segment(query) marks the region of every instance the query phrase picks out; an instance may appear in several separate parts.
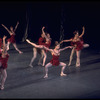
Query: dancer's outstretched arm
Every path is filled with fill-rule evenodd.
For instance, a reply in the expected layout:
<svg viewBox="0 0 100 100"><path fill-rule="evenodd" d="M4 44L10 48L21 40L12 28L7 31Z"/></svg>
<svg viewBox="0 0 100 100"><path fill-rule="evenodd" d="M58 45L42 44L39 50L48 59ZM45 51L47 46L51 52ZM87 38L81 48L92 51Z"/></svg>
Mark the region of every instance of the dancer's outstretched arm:
<svg viewBox="0 0 100 100"><path fill-rule="evenodd" d="M29 41L31 40L26 39L27 42L33 46L37 48L43 48L43 45L36 45L35 43L31 42Z"/></svg>
<svg viewBox="0 0 100 100"><path fill-rule="evenodd" d="M43 48L51 52L53 52L53 49L50 49L44 46L43 47Z"/></svg>
<svg viewBox="0 0 100 100"><path fill-rule="evenodd" d="M60 52L68 48L73 48L73 46L68 46L59 50Z"/></svg>
<svg viewBox="0 0 100 100"><path fill-rule="evenodd" d="M0 24L8 31L9 34L10 32L10 31L4 24Z"/></svg>
<svg viewBox="0 0 100 100"><path fill-rule="evenodd" d="M80 38L84 35L85 29L84 25L82 28L83 29L82 34L78 37Z"/></svg>
<svg viewBox="0 0 100 100"><path fill-rule="evenodd" d="M19 23L18 21L15 27L14 32L15 32L19 24Z"/></svg>
<svg viewBox="0 0 100 100"><path fill-rule="evenodd" d="M60 44L64 42L69 42L73 40L71 39L67 40L62 40L60 43Z"/></svg>
<svg viewBox="0 0 100 100"><path fill-rule="evenodd" d="M44 30L45 28L43 25L42 29L42 33L45 34Z"/></svg>
<svg viewBox="0 0 100 100"><path fill-rule="evenodd" d="M42 33L43 33L45 38L48 39L48 38L45 33L44 30L45 27L43 25L42 29Z"/></svg>

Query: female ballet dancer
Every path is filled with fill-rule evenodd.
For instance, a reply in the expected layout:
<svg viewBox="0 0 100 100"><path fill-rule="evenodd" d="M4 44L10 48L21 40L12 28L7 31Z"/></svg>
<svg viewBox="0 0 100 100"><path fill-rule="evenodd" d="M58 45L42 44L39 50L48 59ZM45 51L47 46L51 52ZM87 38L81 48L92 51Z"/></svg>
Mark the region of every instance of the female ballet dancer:
<svg viewBox="0 0 100 100"><path fill-rule="evenodd" d="M71 42L71 44L73 47L72 51L71 52L70 58L68 66L70 66L72 61L74 52L76 51L77 60L76 61L76 67L79 67L80 65L80 54L82 49L90 46L88 45L90 44L84 44L84 42L82 36L83 36L85 31L85 27L82 27L83 30L81 35L80 36L78 31L75 31L74 33L74 37L68 40L64 40L60 42L60 44L64 42Z"/></svg>
<svg viewBox="0 0 100 100"><path fill-rule="evenodd" d="M46 46L48 48L50 47L51 44L51 38L49 33L44 32L45 27L44 26L42 27L42 33L44 36L45 37L45 43L44 46ZM43 59L43 64L42 64L43 67L45 65L46 59L47 58L47 50L42 49L41 51L43 51L41 52L41 57L40 56L39 63L37 63L41 65L41 60ZM45 56L44 55L45 55ZM44 57L44 58L43 58Z"/></svg>
<svg viewBox="0 0 100 100"><path fill-rule="evenodd" d="M46 40L45 45L45 46L49 48L51 44L51 38L49 33L45 33L44 31L45 27L43 26L42 28L42 32Z"/></svg>
<svg viewBox="0 0 100 100"><path fill-rule="evenodd" d="M36 59L37 55L38 52L41 56L39 60L38 65L40 65L44 66L46 61L47 55L44 49L42 49L34 47L33 50L33 56L29 65L31 67L33 67L32 64L35 59ZM51 41L50 34L48 34L46 35L44 31L44 28L46 27L42 27L42 32L41 36L38 41L39 46L40 45L43 45L49 47L50 47ZM43 63L41 65L41 61L43 58Z"/></svg>
<svg viewBox="0 0 100 100"><path fill-rule="evenodd" d="M49 77L48 76L48 68L52 66L62 66L61 72L60 75L62 76L66 76L68 74L64 74L64 71L66 67L66 64L62 62L59 61L60 52L68 48L72 48L72 46L68 46L64 48L60 49L60 44L58 43L57 42L54 49L50 49L45 47L43 48L51 52L52 56L52 58L50 62L45 65L45 69L46 73L44 77L45 78Z"/></svg>
<svg viewBox="0 0 100 100"><path fill-rule="evenodd" d="M4 36L3 39L3 49L1 54L0 55L0 70L1 74L0 72L1 76L0 74L1 82L0 89L3 90L4 89L4 85L7 77L7 71L6 73L8 59L9 58L9 54L7 52L7 47L5 42L6 36Z"/></svg>
<svg viewBox="0 0 100 100"><path fill-rule="evenodd" d="M64 48L60 49L60 44L57 42L54 49L50 49L44 46L38 45L35 44L31 42L27 39L26 40L27 42L32 45L38 48L45 49L51 52L51 53L53 57L50 62L45 65L45 69L46 73L44 77L45 78L49 77L48 76L48 68L52 66L62 66L61 72L60 75L62 76L66 76L66 74L64 74L64 70L66 66L66 64L62 62L59 61L60 52L68 48L72 48L72 46L68 46Z"/></svg>
<svg viewBox="0 0 100 100"><path fill-rule="evenodd" d="M11 42L16 50L17 51L21 54L24 53L18 49L16 43L15 36L15 32L18 26L19 22L18 21L15 27L15 28L14 30L12 26L10 27L10 31L5 25L1 24L8 32L10 34L10 38L8 39L7 46L7 50L9 50L9 46Z"/></svg>

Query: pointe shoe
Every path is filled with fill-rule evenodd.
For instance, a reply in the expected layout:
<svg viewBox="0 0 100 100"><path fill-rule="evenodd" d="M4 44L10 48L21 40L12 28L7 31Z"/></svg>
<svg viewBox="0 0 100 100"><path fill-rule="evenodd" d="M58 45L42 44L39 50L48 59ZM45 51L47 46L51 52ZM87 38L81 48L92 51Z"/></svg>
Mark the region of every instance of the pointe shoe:
<svg viewBox="0 0 100 100"><path fill-rule="evenodd" d="M67 76L67 74L61 73L60 76Z"/></svg>
<svg viewBox="0 0 100 100"><path fill-rule="evenodd" d="M48 78L48 75L45 75L44 78Z"/></svg>
<svg viewBox="0 0 100 100"><path fill-rule="evenodd" d="M3 90L4 88L4 86L1 86L0 89Z"/></svg>
<svg viewBox="0 0 100 100"><path fill-rule="evenodd" d="M42 64L43 68L45 65Z"/></svg>
<svg viewBox="0 0 100 100"><path fill-rule="evenodd" d="M79 62L77 65L76 63L76 67L80 67L80 66Z"/></svg>
<svg viewBox="0 0 100 100"><path fill-rule="evenodd" d="M38 63L38 65L43 65L40 63Z"/></svg>
<svg viewBox="0 0 100 100"><path fill-rule="evenodd" d="M20 54L24 53L20 51L19 54Z"/></svg>
<svg viewBox="0 0 100 100"><path fill-rule="evenodd" d="M67 65L70 66L72 64L70 63Z"/></svg>
<svg viewBox="0 0 100 100"><path fill-rule="evenodd" d="M28 66L33 67L31 64Z"/></svg>

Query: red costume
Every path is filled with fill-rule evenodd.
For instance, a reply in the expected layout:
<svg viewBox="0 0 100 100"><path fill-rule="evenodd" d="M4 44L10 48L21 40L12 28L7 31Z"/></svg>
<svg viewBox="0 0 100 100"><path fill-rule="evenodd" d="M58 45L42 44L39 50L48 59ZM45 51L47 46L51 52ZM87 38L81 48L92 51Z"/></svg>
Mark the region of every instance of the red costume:
<svg viewBox="0 0 100 100"><path fill-rule="evenodd" d="M2 39L0 37L0 47L1 49L3 44L2 43Z"/></svg>
<svg viewBox="0 0 100 100"><path fill-rule="evenodd" d="M12 43L16 43L15 36L14 34L12 35L11 36L8 40L8 42Z"/></svg>
<svg viewBox="0 0 100 100"><path fill-rule="evenodd" d="M49 48L51 44L51 41L49 41L48 44L45 44L45 47Z"/></svg>
<svg viewBox="0 0 100 100"><path fill-rule="evenodd" d="M2 56L0 57L1 67L1 68L6 69L7 68L7 64L9 56L8 53L5 58L2 58Z"/></svg>
<svg viewBox="0 0 100 100"><path fill-rule="evenodd" d="M48 44L43 45L48 48L50 47L51 43L51 41L49 41ZM47 52L49 50L44 50Z"/></svg>
<svg viewBox="0 0 100 100"><path fill-rule="evenodd" d="M48 48L50 47L51 43L51 42L50 40L48 44L44 43L46 42L46 39L41 37L40 37L38 41L39 46L40 45L43 45ZM47 50L44 51L47 52Z"/></svg>
<svg viewBox="0 0 100 100"><path fill-rule="evenodd" d="M1 47L0 50L0 57L2 53Z"/></svg>
<svg viewBox="0 0 100 100"><path fill-rule="evenodd" d="M41 45L45 45L45 43L46 39L41 37L40 37L38 41L38 44Z"/></svg>
<svg viewBox="0 0 100 100"><path fill-rule="evenodd" d="M41 37L40 37L38 41L39 46L40 45L43 45L48 48L49 48L51 44L51 39L46 45L45 41L46 43L46 39ZM46 52L48 51L46 50L45 50Z"/></svg>
<svg viewBox="0 0 100 100"><path fill-rule="evenodd" d="M73 42L72 40L71 45L74 46L76 45L75 51L76 50L78 51L84 48L83 47L84 42L82 38L80 38L80 41Z"/></svg>
<svg viewBox="0 0 100 100"><path fill-rule="evenodd" d="M53 57L50 62L53 66L58 66L60 64L59 60L59 56L53 55L52 54Z"/></svg>

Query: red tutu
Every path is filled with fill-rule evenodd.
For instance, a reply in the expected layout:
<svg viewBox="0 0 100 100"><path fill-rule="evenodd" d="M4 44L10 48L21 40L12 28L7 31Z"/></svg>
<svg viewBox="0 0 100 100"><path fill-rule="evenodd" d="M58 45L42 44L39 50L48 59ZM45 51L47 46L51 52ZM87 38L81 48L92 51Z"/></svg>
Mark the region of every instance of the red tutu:
<svg viewBox="0 0 100 100"><path fill-rule="evenodd" d="M82 38L80 38L80 41L75 42L71 42L71 45L74 46L76 45L75 51L76 49L78 51L83 49L83 46L84 42Z"/></svg>
<svg viewBox="0 0 100 100"><path fill-rule="evenodd" d="M57 56L53 55L53 57L50 62L53 66L58 66L60 64L59 60L59 56Z"/></svg>
<svg viewBox="0 0 100 100"><path fill-rule="evenodd" d="M7 41L11 43L16 43L15 36L16 35L11 35L11 36Z"/></svg>
<svg viewBox="0 0 100 100"><path fill-rule="evenodd" d="M2 58L2 55L0 58L1 66L4 70L5 69L7 68L7 64L9 56L8 53L5 58Z"/></svg>

